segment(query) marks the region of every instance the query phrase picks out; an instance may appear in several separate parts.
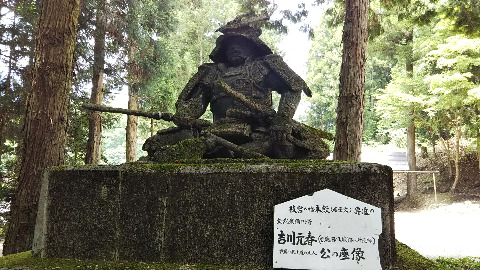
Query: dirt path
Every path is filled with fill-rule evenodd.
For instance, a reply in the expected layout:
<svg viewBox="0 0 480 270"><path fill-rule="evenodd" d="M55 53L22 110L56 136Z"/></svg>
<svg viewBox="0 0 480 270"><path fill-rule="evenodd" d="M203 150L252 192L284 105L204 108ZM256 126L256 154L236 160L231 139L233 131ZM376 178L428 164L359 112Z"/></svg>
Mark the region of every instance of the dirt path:
<svg viewBox="0 0 480 270"><path fill-rule="evenodd" d="M406 244L426 257L435 258L440 256L445 257L464 257L469 256L480 257L480 204L477 202L472 202L466 201L466 202L440 206L429 210L402 212L395 212L395 233L398 240Z"/></svg>

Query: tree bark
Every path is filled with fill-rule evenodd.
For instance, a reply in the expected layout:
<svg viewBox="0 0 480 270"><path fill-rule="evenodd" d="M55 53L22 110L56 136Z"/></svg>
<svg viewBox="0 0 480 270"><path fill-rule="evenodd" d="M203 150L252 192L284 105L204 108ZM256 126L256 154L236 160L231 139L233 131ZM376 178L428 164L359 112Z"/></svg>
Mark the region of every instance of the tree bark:
<svg viewBox="0 0 480 270"><path fill-rule="evenodd" d="M417 169L416 165L415 142L415 126L412 120L408 127L407 128L407 159L410 172L411 171L416 171ZM408 173L407 176L407 197L414 197L417 192L417 175L413 173Z"/></svg>
<svg viewBox="0 0 480 270"><path fill-rule="evenodd" d="M3 153L4 145L6 140L5 131L9 117L8 113L7 104L10 95L12 91L11 87L12 83L12 72L13 66L12 68L14 57L16 62L15 51L15 45L16 45L14 41L16 36L17 29L16 28L16 11L13 14L13 22L10 31L11 38L10 38L8 67L6 80L5 81L5 86L3 96L5 99L3 103L0 108L0 165L1 163L1 157Z"/></svg>
<svg viewBox="0 0 480 270"><path fill-rule="evenodd" d="M3 251L5 255L24 251L31 250L37 209L40 181L45 168L52 166L63 165L65 156L67 115L72 76L74 48L76 40L79 9L79 0L51 0L42 2L42 9L40 17L36 45L35 62L31 89L26 104L27 109L24 128L24 140L17 188L11 206L11 219L7 232Z"/></svg>
<svg viewBox="0 0 480 270"><path fill-rule="evenodd" d="M2 104L0 108L0 165L2 160L2 158L1 157L3 153L4 145L6 140L5 131L7 125L8 119L8 112L6 108L6 104ZM5 82L5 87L4 91L3 96L8 98L10 90L11 80L11 64L9 61L8 73L7 78Z"/></svg>
<svg viewBox="0 0 480 270"><path fill-rule="evenodd" d="M126 139L126 162L133 162L137 160L137 144L138 132L137 134L138 128L138 116L130 115L127 116ZM135 83L129 87L129 93L128 110L138 110L139 106L139 98L135 89Z"/></svg>
<svg viewBox="0 0 480 270"><path fill-rule="evenodd" d="M480 173L480 130L477 130L476 139L476 146L477 158L477 162L478 166L477 167L479 175Z"/></svg>
<svg viewBox="0 0 480 270"><path fill-rule="evenodd" d="M94 61L93 65L92 88L90 102L94 104L102 104L103 96L103 75L105 60L105 47L106 25L105 15L106 1L104 0L97 0L97 9L94 36L95 41L94 48ZM90 114L89 123L89 137L87 142L87 146L85 160L85 164L99 164L101 157L101 143L102 121L101 113L93 110Z"/></svg>
<svg viewBox="0 0 480 270"><path fill-rule="evenodd" d="M365 69L367 41L368 37L367 20L369 0L346 0L346 9L342 40L343 44L343 52L340 76L339 97L337 111L335 142L333 160L360 161L361 155L361 148L363 125L364 99Z"/></svg>
<svg viewBox="0 0 480 270"><path fill-rule="evenodd" d="M198 30L197 31L199 46L199 66L203 65L204 61L203 60L204 51L203 44L203 36L204 32L202 28L202 31Z"/></svg>
<svg viewBox="0 0 480 270"><path fill-rule="evenodd" d="M407 159L410 172L411 171L417 171L416 160L416 139L414 118L411 118L408 126L407 127ZM414 197L417 192L417 175L413 173L407 173L407 197ZM413 60L413 50L410 50L406 58L406 64L405 68L407 73L410 78L413 78L413 67L414 69ZM413 32L414 31L410 30L406 38L407 44L411 44L413 41ZM408 113L413 116L414 112L413 110Z"/></svg>
<svg viewBox="0 0 480 270"><path fill-rule="evenodd" d="M0 112L0 165L2 161L1 155L2 157L3 151L3 149L5 141L5 129L7 121L8 121L6 112L2 110L2 112Z"/></svg>
<svg viewBox="0 0 480 270"><path fill-rule="evenodd" d="M128 110L139 110L139 99L138 95L139 91L139 84L142 79L143 72L142 68L138 65L139 53L139 49L136 44L134 40L131 40L131 44L129 46L127 70L128 92L129 97L128 104ZM138 117L133 115L127 115L126 136L126 162L133 162L137 160ZM137 6L133 5L132 8L132 12L135 12ZM129 39L133 38L129 34Z"/></svg>
<svg viewBox="0 0 480 270"><path fill-rule="evenodd" d="M450 190L450 193L454 193L458 184L460 177L460 142L462 135L462 122L460 119L461 116L454 115L456 120L455 123L456 138L455 139L455 150L454 157L455 171L455 175L454 182Z"/></svg>
<svg viewBox="0 0 480 270"><path fill-rule="evenodd" d="M443 147L447 154L447 159L448 163L447 166L449 174L449 180L452 180L453 176L454 177L452 168L451 163L452 160L454 160L454 153L452 153L452 149L450 148L450 144L449 139L443 139L441 133L438 134L439 137Z"/></svg>

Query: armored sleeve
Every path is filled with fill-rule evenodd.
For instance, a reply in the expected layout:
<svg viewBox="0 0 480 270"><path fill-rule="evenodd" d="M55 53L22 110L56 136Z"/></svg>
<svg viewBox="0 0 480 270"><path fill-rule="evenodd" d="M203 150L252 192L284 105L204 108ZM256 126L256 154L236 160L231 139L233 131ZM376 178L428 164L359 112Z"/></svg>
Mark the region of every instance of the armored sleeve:
<svg viewBox="0 0 480 270"><path fill-rule="evenodd" d="M303 91L310 98L312 95L311 91L303 79L292 70L283 60L281 56L275 54L271 54L264 57L264 60L266 64L274 74L276 78L277 76L281 80L283 84L285 84L290 91L299 92Z"/></svg>
<svg viewBox="0 0 480 270"><path fill-rule="evenodd" d="M211 78L214 67L212 64L204 64L199 67L197 72L188 82L180 94L175 105L176 109L176 115L179 116L196 119L200 117L205 112L209 102L210 102L211 90L211 86L209 82L209 76Z"/></svg>
<svg viewBox="0 0 480 270"><path fill-rule="evenodd" d="M198 87L201 82L205 80L205 77L208 77L208 75L211 71L212 67L213 68L211 64L204 64L200 66L199 65L197 73L193 75L183 89L178 98L178 100L188 100L198 92Z"/></svg>

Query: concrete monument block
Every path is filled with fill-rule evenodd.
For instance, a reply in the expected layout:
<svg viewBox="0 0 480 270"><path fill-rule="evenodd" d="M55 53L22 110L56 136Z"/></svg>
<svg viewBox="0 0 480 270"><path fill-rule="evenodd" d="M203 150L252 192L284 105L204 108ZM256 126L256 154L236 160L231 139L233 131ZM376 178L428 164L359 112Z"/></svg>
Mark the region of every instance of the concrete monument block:
<svg viewBox="0 0 480 270"><path fill-rule="evenodd" d="M90 259L156 261L184 263L255 266L264 269L271 269L273 265L274 242L278 236L274 231L274 206L285 202L326 189L333 191L381 209L381 233L378 238L378 250L382 269L389 269L395 259L395 250L392 170L386 166L374 164L340 163L316 160L291 161L287 160L218 160L214 161L204 160L187 164L133 164L118 166L94 166L53 168L47 172L43 181L33 251L36 256Z"/></svg>

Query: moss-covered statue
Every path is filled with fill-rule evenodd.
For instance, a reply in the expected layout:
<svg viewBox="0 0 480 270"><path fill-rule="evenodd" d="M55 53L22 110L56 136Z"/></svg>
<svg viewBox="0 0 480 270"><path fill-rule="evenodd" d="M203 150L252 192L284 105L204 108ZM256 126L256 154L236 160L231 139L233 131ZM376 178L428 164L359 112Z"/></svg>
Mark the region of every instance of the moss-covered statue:
<svg viewBox="0 0 480 270"><path fill-rule="evenodd" d="M172 118L177 127L162 130L147 140L142 149L148 152L148 160L159 162L167 162L178 159L195 158L258 158L262 157L277 158L326 158L329 154L328 147L321 138L331 139L329 134L297 122L292 119L299 103L302 90L307 96L311 96L311 92L303 79L287 66L280 56L273 54L270 48L259 39L261 30L251 25L254 20L245 16L240 16L216 31L223 33L217 40L216 47L209 56L214 63L203 64L182 91L176 103L176 112ZM281 96L280 102L276 111L272 109L272 91L278 92ZM199 119L209 106L213 116L213 124Z"/></svg>

